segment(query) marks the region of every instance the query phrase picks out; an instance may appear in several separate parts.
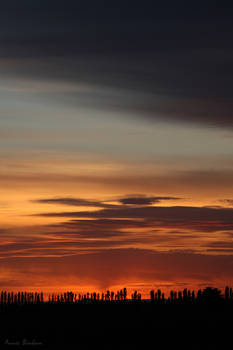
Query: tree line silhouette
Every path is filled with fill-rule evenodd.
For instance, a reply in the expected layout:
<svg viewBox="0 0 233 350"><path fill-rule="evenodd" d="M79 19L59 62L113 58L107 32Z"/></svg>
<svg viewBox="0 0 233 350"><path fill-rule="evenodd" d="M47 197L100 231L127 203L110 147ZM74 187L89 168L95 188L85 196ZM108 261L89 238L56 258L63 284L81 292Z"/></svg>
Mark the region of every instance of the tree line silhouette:
<svg viewBox="0 0 233 350"><path fill-rule="evenodd" d="M150 299L142 299L141 293L135 291L131 294L131 298L127 298L127 291L126 287L115 293L115 292L107 290L107 293L97 293L97 292L82 294L73 293L71 290L60 294L49 294L47 302L45 299L43 292L16 292L18 293L3 291L0 292L0 305L11 304L27 304L56 303L78 303L109 302L119 301L130 302L150 301L151 303L168 304L189 304L201 302L214 303L221 301L233 301L233 289L227 286L225 288L224 295L218 288L208 287L202 290L200 288L197 292L189 290L186 288L181 291L175 291L171 290L168 297L166 298L164 293L159 289L150 291Z"/></svg>
<svg viewBox="0 0 233 350"><path fill-rule="evenodd" d="M161 289L151 290L145 300L137 290L130 293L124 288L116 292L108 290L103 293L94 292L82 294L69 291L62 293L52 293L44 296L43 292L18 292L0 291L0 346L7 339L13 342L18 339L38 339L44 344L53 344L56 339L57 348L63 341L66 348L68 340L71 344L87 344L91 349L96 347L96 339L100 339L101 344L105 344L104 348L111 344L114 338L115 349L122 348L122 344L128 343L127 348L133 343L137 347L139 341L142 348L147 348L152 342L160 340L162 345L166 340L168 349L173 348L175 338L181 349L186 349L190 341L198 336L201 344L204 333L207 345L212 336L218 333L219 341L218 348L222 348L222 342L225 338L225 344L231 344L229 340L231 334L233 307L233 295L232 288L226 286L224 291L213 287L208 287L198 290L190 290L186 288L177 291L171 290L165 294ZM206 324L211 326L210 331L206 328ZM179 345L182 340L183 348Z"/></svg>

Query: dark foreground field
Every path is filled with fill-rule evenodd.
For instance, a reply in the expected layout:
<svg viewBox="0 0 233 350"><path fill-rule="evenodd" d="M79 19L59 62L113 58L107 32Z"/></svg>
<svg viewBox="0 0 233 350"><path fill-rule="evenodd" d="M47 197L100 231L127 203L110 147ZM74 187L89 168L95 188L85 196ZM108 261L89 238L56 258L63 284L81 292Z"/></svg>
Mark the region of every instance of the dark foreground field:
<svg viewBox="0 0 233 350"><path fill-rule="evenodd" d="M233 303L224 303L217 305L159 305L149 301L122 301L120 302L71 303L57 304L48 303L38 304L4 305L1 310L0 317L0 342L1 348L34 348L57 348L61 346L65 349L133 349L137 348L144 349L222 349L233 349Z"/></svg>

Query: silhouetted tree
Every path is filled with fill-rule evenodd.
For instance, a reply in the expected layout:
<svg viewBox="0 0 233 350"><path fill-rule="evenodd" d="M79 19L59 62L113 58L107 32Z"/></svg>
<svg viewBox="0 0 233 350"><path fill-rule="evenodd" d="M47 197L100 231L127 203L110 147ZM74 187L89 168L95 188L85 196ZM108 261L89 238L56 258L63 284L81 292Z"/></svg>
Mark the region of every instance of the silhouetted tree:
<svg viewBox="0 0 233 350"><path fill-rule="evenodd" d="M174 298L174 293L172 289L170 292L170 299L173 304Z"/></svg>
<svg viewBox="0 0 233 350"><path fill-rule="evenodd" d="M137 296L137 291L135 291L132 295L132 300L137 300L138 294Z"/></svg>
<svg viewBox="0 0 233 350"><path fill-rule="evenodd" d="M183 291L183 301L186 302L187 302L187 296L188 298L187 289L186 287Z"/></svg>
<svg viewBox="0 0 233 350"><path fill-rule="evenodd" d="M155 299L155 295L154 290L151 290L150 293L150 299L153 303Z"/></svg>
<svg viewBox="0 0 233 350"><path fill-rule="evenodd" d="M225 299L228 300L230 296L230 291L228 286L226 286L225 289Z"/></svg>
<svg viewBox="0 0 233 350"><path fill-rule="evenodd" d="M127 290L125 287L123 290L123 297L125 301L127 298Z"/></svg>
<svg viewBox="0 0 233 350"><path fill-rule="evenodd" d="M197 293L197 300L200 301L202 296L202 291L199 289Z"/></svg>
<svg viewBox="0 0 233 350"><path fill-rule="evenodd" d="M110 300L110 292L109 289L105 295L105 300L108 301Z"/></svg>
<svg viewBox="0 0 233 350"><path fill-rule="evenodd" d="M217 288L210 287L206 287L203 291L201 296L201 300L207 303L214 303L219 302L222 298L221 290L220 290Z"/></svg>
<svg viewBox="0 0 233 350"><path fill-rule="evenodd" d="M162 301L164 304L165 300L165 295L166 294L162 293Z"/></svg>

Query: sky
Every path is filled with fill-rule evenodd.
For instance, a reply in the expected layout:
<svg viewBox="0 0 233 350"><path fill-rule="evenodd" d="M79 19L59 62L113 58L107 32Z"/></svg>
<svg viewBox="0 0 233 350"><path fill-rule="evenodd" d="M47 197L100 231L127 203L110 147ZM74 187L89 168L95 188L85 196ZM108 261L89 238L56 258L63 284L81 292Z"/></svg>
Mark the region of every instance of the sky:
<svg viewBox="0 0 233 350"><path fill-rule="evenodd" d="M215 286L222 288L233 283L233 44L232 6L215 1L197 2L171 1L156 2L126 1L122 2L57 0L8 0L1 2L0 21L0 277L0 289L57 292L71 290L81 292L127 289L140 291L144 297L153 289L159 288L164 291Z"/></svg>

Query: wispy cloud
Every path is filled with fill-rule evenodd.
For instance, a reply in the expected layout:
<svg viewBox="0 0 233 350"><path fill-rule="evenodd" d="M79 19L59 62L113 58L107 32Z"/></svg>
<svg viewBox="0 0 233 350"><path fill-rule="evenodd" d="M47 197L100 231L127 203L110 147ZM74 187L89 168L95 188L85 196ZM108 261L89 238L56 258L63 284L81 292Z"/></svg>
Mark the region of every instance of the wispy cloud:
<svg viewBox="0 0 233 350"><path fill-rule="evenodd" d="M119 205L136 205L143 206L147 205L149 206L156 203L160 203L162 201L176 200L180 200L181 198L165 196L160 197L158 196L152 196L152 197L140 194L132 195L119 198L112 199L111 202L118 202L118 204L108 204L109 200L98 201L94 200L89 200L81 198L73 198L69 197L65 198L56 198L38 199L33 202L44 204L57 204L80 207L81 206L87 207L108 208L113 208L122 207Z"/></svg>
<svg viewBox="0 0 233 350"><path fill-rule="evenodd" d="M229 208L198 207L178 206L165 207L157 206L122 206L110 209L101 209L93 212L87 211L65 212L51 212L36 214L36 216L51 217L78 218L101 219L118 219L143 220L153 227L179 228L207 232L211 232L229 230L233 230L233 209ZM136 223L140 228L140 221Z"/></svg>
<svg viewBox="0 0 233 350"><path fill-rule="evenodd" d="M124 198L120 198L118 201L123 204L130 205L143 205L141 206L156 204L154 203L159 203L162 201L176 200L180 200L182 198L172 197L155 197L152 196L152 197L140 195L131 195L133 196L128 196Z"/></svg>
<svg viewBox="0 0 233 350"><path fill-rule="evenodd" d="M56 204L81 207L95 207L100 208L98 207L107 208L114 208L115 206L110 204L99 201L82 199L83 198L51 198L47 199L41 199L35 200L33 201L38 203L45 204Z"/></svg>
<svg viewBox="0 0 233 350"><path fill-rule="evenodd" d="M220 201L231 206L233 206L233 199L224 199Z"/></svg>

